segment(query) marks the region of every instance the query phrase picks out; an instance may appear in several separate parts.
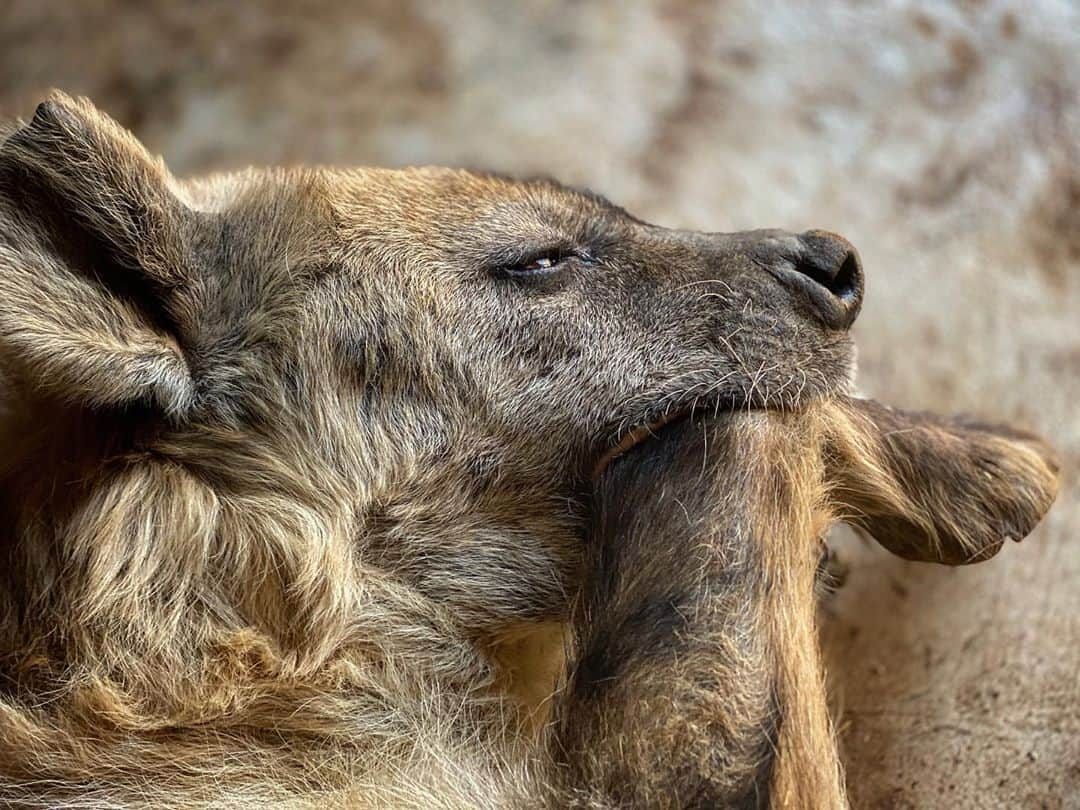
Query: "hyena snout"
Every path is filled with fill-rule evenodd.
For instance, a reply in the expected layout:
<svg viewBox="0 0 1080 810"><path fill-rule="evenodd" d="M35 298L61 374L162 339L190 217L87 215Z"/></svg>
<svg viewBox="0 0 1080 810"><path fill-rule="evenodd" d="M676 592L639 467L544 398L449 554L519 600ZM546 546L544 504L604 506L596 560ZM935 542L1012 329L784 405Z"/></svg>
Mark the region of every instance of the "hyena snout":
<svg viewBox="0 0 1080 810"><path fill-rule="evenodd" d="M864 278L861 262L855 248L842 236L826 231L814 230L798 234L770 232L754 247L755 258L779 281L805 302L814 313L828 328L842 330L850 328L860 311L864 290Z"/></svg>

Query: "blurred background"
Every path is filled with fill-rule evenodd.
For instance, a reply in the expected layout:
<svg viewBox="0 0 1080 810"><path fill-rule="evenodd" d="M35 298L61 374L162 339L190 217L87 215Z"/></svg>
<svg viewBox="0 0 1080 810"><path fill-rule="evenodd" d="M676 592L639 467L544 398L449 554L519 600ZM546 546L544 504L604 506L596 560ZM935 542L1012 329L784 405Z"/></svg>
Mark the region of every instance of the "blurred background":
<svg viewBox="0 0 1080 810"><path fill-rule="evenodd" d="M850 570L847 583L826 608L825 632L853 800L859 808L1080 807L1080 464L1080 6L1070 0L931 2L777 2L664 0L653 2L320 2L293 3L57 2L0 0L0 114L28 116L51 86L91 97L183 175L256 164L311 163L399 165L437 163L554 177L593 188L646 219L668 226L712 230L773 226L840 230L860 248L868 276L868 299L856 328L862 391L899 406L969 413L1028 426L1052 438L1065 460L1065 484L1056 507L1032 537L986 565L959 571L905 563L851 535L836 538Z"/></svg>

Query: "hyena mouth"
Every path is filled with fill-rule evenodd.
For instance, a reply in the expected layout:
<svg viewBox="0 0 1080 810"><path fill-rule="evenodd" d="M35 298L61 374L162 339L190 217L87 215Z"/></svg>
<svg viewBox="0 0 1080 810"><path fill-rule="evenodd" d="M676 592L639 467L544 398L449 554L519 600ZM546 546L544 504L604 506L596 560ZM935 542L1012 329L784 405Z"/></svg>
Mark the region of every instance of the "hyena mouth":
<svg viewBox="0 0 1080 810"><path fill-rule="evenodd" d="M762 401L736 394L724 394L701 397L689 393L673 406L668 401L645 413L639 424L612 440L600 456L592 470L591 479L596 481L614 460L650 438L667 425L695 415L708 416L737 409L744 410L755 410L777 408L784 410L800 408L805 402L799 401L769 403L767 398ZM812 395L806 399L817 398Z"/></svg>
<svg viewBox="0 0 1080 810"><path fill-rule="evenodd" d="M691 413L690 409L676 411L648 423L632 429L602 455L594 467L591 476L594 481L598 479L613 461L647 439L652 437L664 426L687 416Z"/></svg>
<svg viewBox="0 0 1080 810"><path fill-rule="evenodd" d="M591 473L591 480L597 480L614 460L648 439L653 437L665 426L697 414L715 414L734 407L733 403L726 403L720 400L703 400L695 398L680 407L671 408L633 428L624 434L600 456Z"/></svg>

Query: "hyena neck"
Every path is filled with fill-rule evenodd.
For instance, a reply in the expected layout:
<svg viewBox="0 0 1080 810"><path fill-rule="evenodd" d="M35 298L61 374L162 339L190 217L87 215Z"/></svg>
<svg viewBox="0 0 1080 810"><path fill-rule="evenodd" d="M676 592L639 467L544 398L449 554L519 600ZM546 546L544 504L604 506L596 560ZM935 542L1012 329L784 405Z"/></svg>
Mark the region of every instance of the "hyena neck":
<svg viewBox="0 0 1080 810"><path fill-rule="evenodd" d="M641 446L612 466L599 484L597 521L587 543L586 584L573 624L578 647L572 676L552 727L552 745L572 784L596 786L587 798L600 806L651 806L672 795L701 797L708 806L835 807L845 802L833 730L827 712L815 623L815 580L821 536L832 517L825 502L819 431L813 414L736 413L703 424L685 423L669 428L660 442Z"/></svg>

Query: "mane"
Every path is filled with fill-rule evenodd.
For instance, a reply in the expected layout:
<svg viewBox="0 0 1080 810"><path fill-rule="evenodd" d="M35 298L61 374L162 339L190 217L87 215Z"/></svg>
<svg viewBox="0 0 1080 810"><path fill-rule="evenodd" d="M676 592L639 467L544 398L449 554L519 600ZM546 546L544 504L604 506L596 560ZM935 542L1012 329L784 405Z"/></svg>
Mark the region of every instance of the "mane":
<svg viewBox="0 0 1080 810"><path fill-rule="evenodd" d="M131 450L114 418L64 411L41 423L70 425L62 435L12 422L5 437L11 452L3 476L6 563L0 605L0 762L0 799L26 807L45 794L51 807L61 795L68 806L265 804L348 794L350 806L385 804L395 784L394 804L435 807L473 794L486 775L512 766L497 756L447 770L467 750L506 751L512 711L493 688L495 674L447 611L387 573L364 565L355 552L354 522L339 480L313 458L301 477L281 469L275 455L232 447L228 431L203 437L205 444L243 469L226 487L201 466L185 463L166 437L144 451ZM521 784L522 780L492 779L492 784ZM462 729L489 744L461 738Z"/></svg>

